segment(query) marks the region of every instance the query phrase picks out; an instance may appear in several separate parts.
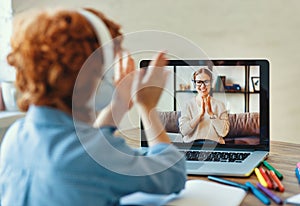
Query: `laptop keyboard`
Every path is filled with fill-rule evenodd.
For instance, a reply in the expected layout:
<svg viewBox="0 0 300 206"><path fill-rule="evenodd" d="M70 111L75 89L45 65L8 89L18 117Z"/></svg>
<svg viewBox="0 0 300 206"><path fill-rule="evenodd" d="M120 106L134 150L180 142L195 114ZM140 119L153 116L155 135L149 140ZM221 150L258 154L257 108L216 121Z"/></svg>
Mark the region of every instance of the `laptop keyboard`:
<svg viewBox="0 0 300 206"><path fill-rule="evenodd" d="M193 161L202 161L221 162L229 162L242 163L250 154L250 152L221 152L213 151L215 152L205 151L183 151L184 155L185 153L186 160Z"/></svg>

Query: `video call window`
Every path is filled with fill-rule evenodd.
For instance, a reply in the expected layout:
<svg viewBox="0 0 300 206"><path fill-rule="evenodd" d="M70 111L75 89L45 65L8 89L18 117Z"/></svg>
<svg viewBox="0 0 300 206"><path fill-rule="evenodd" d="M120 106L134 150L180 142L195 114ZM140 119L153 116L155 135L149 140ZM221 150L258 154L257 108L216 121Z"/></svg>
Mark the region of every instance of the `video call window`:
<svg viewBox="0 0 300 206"><path fill-rule="evenodd" d="M159 114L162 120L166 130L173 142L180 143L200 142L203 140L211 140L221 144L252 145L258 145L260 142L260 104L260 96L259 91L260 85L260 67L256 65L254 66L213 66L209 68L206 66L169 66L165 68L171 70L171 75L166 83L166 87L161 97L158 107ZM215 114L212 119L203 122L203 126L195 127L194 130L203 130L201 132L190 131L194 129L183 126L189 118L197 116L197 112L200 114L202 111L195 111L195 104L191 103L192 99L195 99L198 94L197 88L201 85L203 91L209 90L209 95L211 98L211 105ZM193 74L200 69L211 72L211 75L203 75L196 76L197 80ZM228 131L222 129L218 124L223 124L217 121L223 121L225 125L229 125ZM190 109L187 109L187 104L190 104ZM204 118L208 118L208 113Z"/></svg>

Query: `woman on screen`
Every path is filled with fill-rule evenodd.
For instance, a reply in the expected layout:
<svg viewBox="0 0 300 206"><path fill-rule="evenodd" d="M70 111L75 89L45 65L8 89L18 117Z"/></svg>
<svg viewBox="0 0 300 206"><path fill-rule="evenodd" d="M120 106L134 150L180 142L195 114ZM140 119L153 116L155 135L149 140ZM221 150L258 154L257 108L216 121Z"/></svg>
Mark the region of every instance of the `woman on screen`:
<svg viewBox="0 0 300 206"><path fill-rule="evenodd" d="M210 96L211 87L212 83L212 72L205 68L201 68L193 73L193 79L194 85L197 91L197 95L187 102L183 110L182 109L182 114L179 120L179 127L183 137L183 142L193 142L191 141L199 142L205 140L211 140L221 144L225 144L225 141L223 137L227 135L229 131L229 124L228 115L224 103Z"/></svg>

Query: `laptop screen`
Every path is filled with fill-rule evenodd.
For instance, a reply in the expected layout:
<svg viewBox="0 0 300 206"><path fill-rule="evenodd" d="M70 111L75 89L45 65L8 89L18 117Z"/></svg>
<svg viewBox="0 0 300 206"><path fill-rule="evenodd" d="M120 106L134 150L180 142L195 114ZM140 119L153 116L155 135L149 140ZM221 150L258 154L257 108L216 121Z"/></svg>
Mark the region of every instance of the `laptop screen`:
<svg viewBox="0 0 300 206"><path fill-rule="evenodd" d="M269 150L269 62L266 60L169 60L166 69L171 70L171 74L167 81L161 97L157 107L158 112L166 131L170 138L173 144L179 147L185 147L202 148L203 146L212 144L214 148L247 148L263 150ZM144 129L141 122L141 147L147 146L147 142ZM140 68L147 68L151 60L142 60L140 63Z"/></svg>

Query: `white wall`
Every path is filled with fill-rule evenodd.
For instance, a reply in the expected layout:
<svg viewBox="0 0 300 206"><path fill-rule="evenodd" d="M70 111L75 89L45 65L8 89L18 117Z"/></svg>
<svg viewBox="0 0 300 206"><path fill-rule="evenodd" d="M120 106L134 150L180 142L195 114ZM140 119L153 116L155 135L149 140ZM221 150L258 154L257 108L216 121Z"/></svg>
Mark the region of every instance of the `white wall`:
<svg viewBox="0 0 300 206"><path fill-rule="evenodd" d="M12 26L11 21L12 23L13 14L11 1L6 0L2 0L0 3L0 26L1 30L0 35L0 45L1 43L0 50L0 82L5 79L6 80L14 80L14 76L15 74L13 68L9 67L7 63L6 62L6 57L8 52L10 48L9 42L11 33Z"/></svg>
<svg viewBox="0 0 300 206"><path fill-rule="evenodd" d="M300 113L298 91L300 87L298 85L300 73L298 62L300 58L300 40L300 15L299 11L300 1L296 0L253 0L249 1L231 0L222 1L218 0L153 0L149 1L143 0L116 0L104 1L82 0L65 1L51 0L13 0L13 7L15 14L34 6L51 5L92 6L99 9L123 25L124 32L132 32L147 29L152 29L168 31L184 36L197 44L212 58L268 58L271 64L271 139L300 143L299 134ZM4 74L0 72L0 77Z"/></svg>

